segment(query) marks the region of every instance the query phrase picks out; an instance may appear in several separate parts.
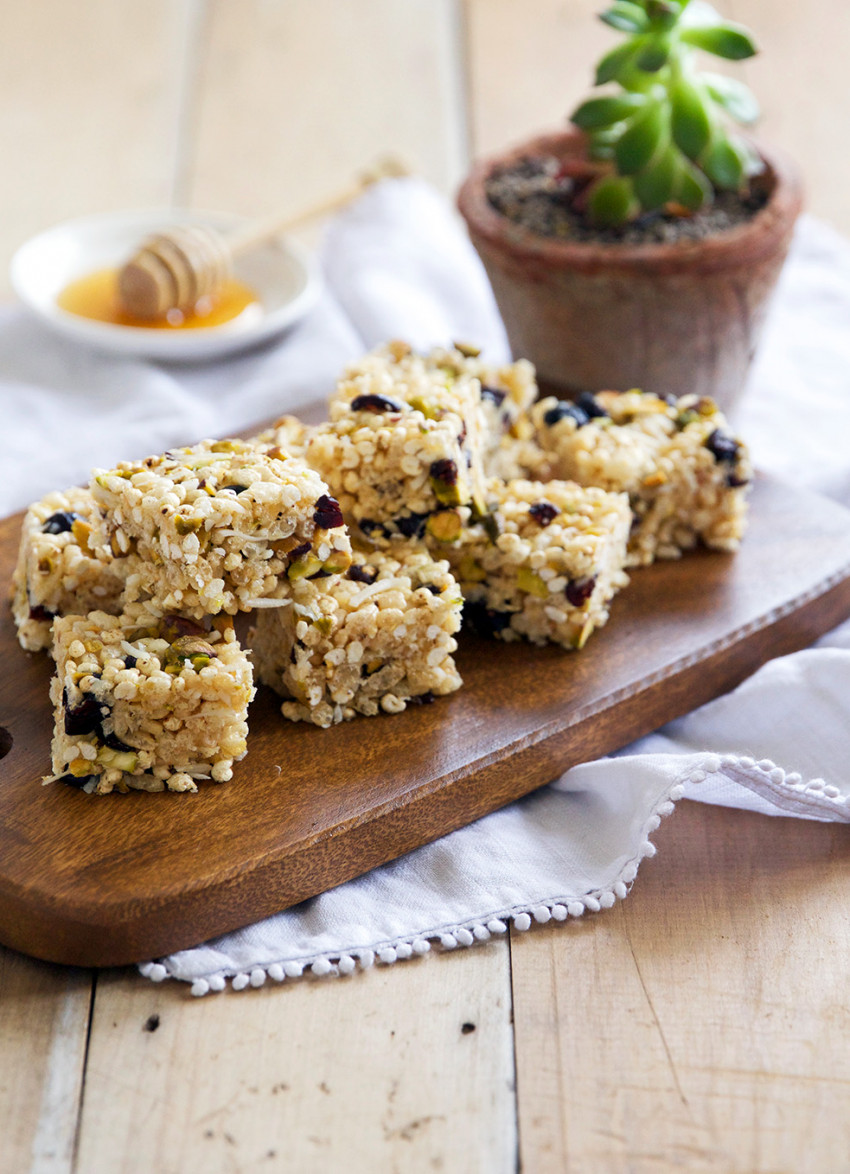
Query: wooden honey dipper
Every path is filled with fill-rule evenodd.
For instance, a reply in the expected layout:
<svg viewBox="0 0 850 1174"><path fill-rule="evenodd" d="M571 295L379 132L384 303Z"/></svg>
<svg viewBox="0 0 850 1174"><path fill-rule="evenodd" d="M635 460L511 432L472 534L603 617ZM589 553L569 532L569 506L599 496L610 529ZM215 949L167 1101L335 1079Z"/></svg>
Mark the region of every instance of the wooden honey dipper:
<svg viewBox="0 0 850 1174"><path fill-rule="evenodd" d="M150 236L118 273L119 300L123 311L136 318L147 321L164 318L175 311L190 313L201 299L212 298L232 273L232 262L235 257L308 220L331 213L343 207L380 179L410 175L410 168L396 156L388 156L378 160L353 183L333 196L296 214L277 215L251 223L225 236L206 225L180 225Z"/></svg>

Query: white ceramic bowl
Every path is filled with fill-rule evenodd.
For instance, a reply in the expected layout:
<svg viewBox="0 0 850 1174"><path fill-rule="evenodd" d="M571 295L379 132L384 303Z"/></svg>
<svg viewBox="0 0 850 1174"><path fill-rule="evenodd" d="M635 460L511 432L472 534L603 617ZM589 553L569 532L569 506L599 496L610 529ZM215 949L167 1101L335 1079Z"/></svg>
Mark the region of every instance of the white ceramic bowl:
<svg viewBox="0 0 850 1174"><path fill-rule="evenodd" d="M219 326L182 331L114 325L81 317L58 307L57 298L69 283L96 270L123 265L146 236L171 225L190 222L207 224L227 233L245 222L241 217L217 213L145 210L108 213L65 222L39 234L20 247L12 259L10 274L13 288L20 299L54 329L71 338L105 350L163 360L194 361L214 358L252 346L277 334L303 316L317 302L321 283L315 259L295 242L275 238L235 260L235 276L256 291L260 305Z"/></svg>

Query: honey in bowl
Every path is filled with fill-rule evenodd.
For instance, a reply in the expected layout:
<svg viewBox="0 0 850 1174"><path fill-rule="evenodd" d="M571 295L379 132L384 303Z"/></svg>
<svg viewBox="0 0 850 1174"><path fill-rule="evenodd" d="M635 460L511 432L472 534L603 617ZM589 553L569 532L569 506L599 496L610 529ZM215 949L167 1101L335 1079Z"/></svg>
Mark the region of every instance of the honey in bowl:
<svg viewBox="0 0 850 1174"><path fill-rule="evenodd" d="M121 307L118 294L118 271L114 269L101 269L72 282L58 295L57 304L63 310L88 319L116 325L150 329L182 330L217 327L233 321L252 307L260 308L259 297L250 287L234 278L226 279L213 299L203 298L196 304L194 312L187 313L174 309L164 318L153 320L141 319L128 314Z"/></svg>

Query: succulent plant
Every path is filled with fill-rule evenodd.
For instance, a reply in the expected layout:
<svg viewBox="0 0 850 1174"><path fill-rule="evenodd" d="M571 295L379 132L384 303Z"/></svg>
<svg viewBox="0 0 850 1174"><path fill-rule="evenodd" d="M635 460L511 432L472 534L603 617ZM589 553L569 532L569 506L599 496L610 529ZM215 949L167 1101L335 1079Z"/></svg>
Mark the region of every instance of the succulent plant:
<svg viewBox="0 0 850 1174"><path fill-rule="evenodd" d="M605 55L596 66L595 86L615 83L620 91L589 98L570 115L573 123L587 133L590 158L611 163L588 190L589 218L599 227L620 225L644 212L663 209L688 215L711 203L717 190L745 190L749 177L763 169L761 161L749 143L734 131L732 121L748 125L758 117L758 103L748 88L734 77L697 70L695 56L699 49L734 62L752 56L757 50L751 35L743 26L726 21L705 0L616 0L599 18L628 38Z"/></svg>

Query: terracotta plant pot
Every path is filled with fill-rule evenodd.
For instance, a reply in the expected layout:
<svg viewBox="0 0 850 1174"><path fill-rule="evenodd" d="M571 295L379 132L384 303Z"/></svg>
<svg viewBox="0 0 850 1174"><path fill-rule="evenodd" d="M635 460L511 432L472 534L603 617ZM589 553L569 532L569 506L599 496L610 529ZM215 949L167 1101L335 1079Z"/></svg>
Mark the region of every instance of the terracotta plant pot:
<svg viewBox="0 0 850 1174"><path fill-rule="evenodd" d="M636 244L571 241L543 237L511 221L488 202L484 184L492 172L524 157L553 155L567 161L583 154L583 137L575 131L541 136L501 156L477 163L459 192L458 205L488 273L515 356L532 359L545 386L569 393L584 390L641 388L663 394L711 394L725 407L731 406L743 386L763 322L768 298L777 280L802 203L802 186L796 169L781 156L760 150L767 163L768 202L748 222L702 240Z"/></svg>

